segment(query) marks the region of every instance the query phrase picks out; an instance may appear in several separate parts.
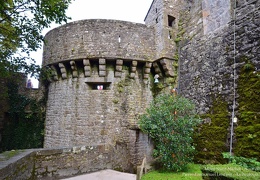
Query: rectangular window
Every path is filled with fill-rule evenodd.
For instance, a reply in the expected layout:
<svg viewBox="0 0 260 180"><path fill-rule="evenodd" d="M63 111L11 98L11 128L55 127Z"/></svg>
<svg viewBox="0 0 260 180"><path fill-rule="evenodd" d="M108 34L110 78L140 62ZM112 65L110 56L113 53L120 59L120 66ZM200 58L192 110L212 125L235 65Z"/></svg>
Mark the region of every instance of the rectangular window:
<svg viewBox="0 0 260 180"><path fill-rule="evenodd" d="M86 82L86 85L87 83L89 87L93 90L109 90L110 88L109 89L111 82Z"/></svg>
<svg viewBox="0 0 260 180"><path fill-rule="evenodd" d="M168 15L168 25L169 27L173 27L175 24L175 17Z"/></svg>

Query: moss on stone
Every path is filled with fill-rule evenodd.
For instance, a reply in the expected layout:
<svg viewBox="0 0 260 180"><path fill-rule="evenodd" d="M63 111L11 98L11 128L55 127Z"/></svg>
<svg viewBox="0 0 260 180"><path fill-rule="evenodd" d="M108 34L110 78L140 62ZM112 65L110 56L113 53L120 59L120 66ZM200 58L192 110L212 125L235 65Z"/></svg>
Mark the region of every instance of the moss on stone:
<svg viewBox="0 0 260 180"><path fill-rule="evenodd" d="M213 101L213 105L209 111L209 113L200 116L206 121L198 127L197 126L196 132L194 136L194 141L196 149L199 152L195 156L195 162L204 164L208 164L208 163L212 164L223 163L227 161L222 157L222 153L227 151L227 147L226 143L227 137L227 130L229 125L228 106L227 102L224 101L223 98L218 97Z"/></svg>
<svg viewBox="0 0 260 180"><path fill-rule="evenodd" d="M241 62L245 62L245 65L240 69L239 74L237 93L239 94L238 102L239 106L238 111L238 125L235 129L235 138L236 140L234 146L234 152L236 156L241 156L250 158L254 157L259 159L260 155L260 100L259 102L260 96L260 83L259 72L254 72L255 69L252 63L249 62L248 58L242 56L240 59Z"/></svg>

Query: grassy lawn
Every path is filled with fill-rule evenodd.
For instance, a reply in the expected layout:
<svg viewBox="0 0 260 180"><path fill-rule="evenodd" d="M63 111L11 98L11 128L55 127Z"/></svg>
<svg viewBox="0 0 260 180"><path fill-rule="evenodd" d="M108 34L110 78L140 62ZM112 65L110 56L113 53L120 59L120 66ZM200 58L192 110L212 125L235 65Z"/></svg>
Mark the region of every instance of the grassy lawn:
<svg viewBox="0 0 260 180"><path fill-rule="evenodd" d="M183 172L177 172L179 173L171 172L166 172L152 171L144 175L141 180L174 180L172 179L177 180L202 180L202 173L200 169L200 165L196 164L189 164L188 167L187 171Z"/></svg>

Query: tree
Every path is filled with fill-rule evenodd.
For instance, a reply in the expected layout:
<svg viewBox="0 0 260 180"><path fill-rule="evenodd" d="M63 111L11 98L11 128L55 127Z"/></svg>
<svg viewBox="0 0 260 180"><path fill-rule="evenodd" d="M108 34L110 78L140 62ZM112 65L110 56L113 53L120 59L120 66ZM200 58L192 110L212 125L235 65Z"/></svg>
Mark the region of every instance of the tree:
<svg viewBox="0 0 260 180"><path fill-rule="evenodd" d="M22 71L26 73L35 73L40 67L35 65L35 60L30 57L30 52L35 51L41 47L43 41L43 37L41 33L44 28L48 28L52 22L60 24L63 22L67 22L68 17L65 14L68 7L72 0L2 0L0 3L0 72L2 72L0 76L6 76L2 73Z"/></svg>
<svg viewBox="0 0 260 180"><path fill-rule="evenodd" d="M193 156L195 149L192 144L192 140L193 128L201 121L196 115L194 108L194 104L187 99L179 96L175 96L167 94L163 94L156 97L148 109L147 108L147 113L141 116L139 123L141 130L149 135L153 139L154 145L154 150L153 154L157 163L159 167L165 169L165 170L178 171L184 170L188 163L193 162Z"/></svg>

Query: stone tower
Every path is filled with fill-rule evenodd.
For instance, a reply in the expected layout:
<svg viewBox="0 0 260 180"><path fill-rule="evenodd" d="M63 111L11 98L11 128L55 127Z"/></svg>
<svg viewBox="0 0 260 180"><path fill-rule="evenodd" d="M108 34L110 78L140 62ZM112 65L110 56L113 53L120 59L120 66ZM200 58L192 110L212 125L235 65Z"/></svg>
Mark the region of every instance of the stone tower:
<svg viewBox="0 0 260 180"><path fill-rule="evenodd" d="M176 62L173 57L176 51L174 40L177 29L178 13L173 13L174 1L159 1L153 2L145 20L147 25L115 20L85 20L73 22L51 30L45 37L46 43L44 47L43 62L43 67L49 67L53 72L49 87L47 107L45 135L44 148L65 147L100 144L108 144L113 146L117 155L115 160L123 170L128 170L140 163L145 156L150 157L152 146L147 135L143 134L138 127L137 123L139 115L143 114L153 98L154 92L154 74L158 74L163 86L167 79L171 79L171 88L175 86L176 74Z"/></svg>

